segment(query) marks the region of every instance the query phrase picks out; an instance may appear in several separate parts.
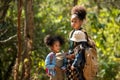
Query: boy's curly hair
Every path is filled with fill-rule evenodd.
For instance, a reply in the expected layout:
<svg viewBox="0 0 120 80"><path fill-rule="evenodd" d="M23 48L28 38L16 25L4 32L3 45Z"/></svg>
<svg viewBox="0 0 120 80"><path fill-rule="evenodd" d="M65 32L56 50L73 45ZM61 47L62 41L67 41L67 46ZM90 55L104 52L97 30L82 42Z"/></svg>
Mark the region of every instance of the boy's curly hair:
<svg viewBox="0 0 120 80"><path fill-rule="evenodd" d="M53 45L55 41L59 41L61 46L62 45L64 44L64 39L60 36L55 36L47 35L44 39L45 44L48 46L53 46Z"/></svg>
<svg viewBox="0 0 120 80"><path fill-rule="evenodd" d="M71 11L72 16L74 14L76 14L80 20L84 20L86 17L86 13L87 15L86 9L82 6L78 6L78 5L74 7L73 7Z"/></svg>

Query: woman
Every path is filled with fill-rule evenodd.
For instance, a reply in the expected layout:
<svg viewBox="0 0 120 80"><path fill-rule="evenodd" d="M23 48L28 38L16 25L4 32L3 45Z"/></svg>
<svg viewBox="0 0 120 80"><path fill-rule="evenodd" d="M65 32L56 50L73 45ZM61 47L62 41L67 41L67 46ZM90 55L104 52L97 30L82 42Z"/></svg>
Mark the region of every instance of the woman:
<svg viewBox="0 0 120 80"><path fill-rule="evenodd" d="M66 69L67 67L66 72L67 80L85 80L83 74L83 69L85 61L84 50L87 46L88 46L87 41L85 38L86 36L83 31L81 31L82 28L81 27L86 17L86 11L84 7L80 6L76 6L72 8L71 13L72 14L71 17L71 25L73 29L70 33L70 38L69 36L70 43L69 54L68 52L67 59L67 64ZM79 50L80 56L77 51L77 55L74 51L74 49L78 44L82 46L81 47L80 52ZM81 41L83 42L78 42ZM81 39L82 38L84 39Z"/></svg>

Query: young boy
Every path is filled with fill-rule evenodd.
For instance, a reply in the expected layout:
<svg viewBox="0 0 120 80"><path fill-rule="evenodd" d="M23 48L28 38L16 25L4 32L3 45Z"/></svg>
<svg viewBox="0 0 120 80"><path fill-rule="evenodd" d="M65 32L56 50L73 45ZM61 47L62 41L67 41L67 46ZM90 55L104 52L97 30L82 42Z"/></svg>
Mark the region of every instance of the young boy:
<svg viewBox="0 0 120 80"><path fill-rule="evenodd" d="M50 80L64 80L64 73L61 68L61 66L62 60L60 60L64 58L60 56L63 56L59 53L60 51L61 46L65 43L64 42L63 38L62 38L59 36L53 36L47 35L45 38L45 44L49 47L51 51L47 56L45 60L45 65L47 69L47 72L50 77Z"/></svg>

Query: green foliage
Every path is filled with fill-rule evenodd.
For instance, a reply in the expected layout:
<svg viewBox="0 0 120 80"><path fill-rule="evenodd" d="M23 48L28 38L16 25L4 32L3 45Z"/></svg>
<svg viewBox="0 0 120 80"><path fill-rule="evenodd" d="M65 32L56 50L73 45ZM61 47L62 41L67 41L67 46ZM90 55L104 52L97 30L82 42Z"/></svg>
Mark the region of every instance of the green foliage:
<svg viewBox="0 0 120 80"><path fill-rule="evenodd" d="M120 27L118 26L120 26L115 20L115 19L118 15L120 12L118 9L116 9L112 8L110 12L108 9L104 8L100 10L99 14L95 13L97 12L91 12L91 10L88 14L88 20L86 25L86 29L91 36L95 41L97 46L99 62L99 69L98 78L96 79L101 80L116 80L116 75L118 75L118 72L120 68L119 65L120 65L119 61L118 61L120 57L119 58L120 52L119 54L120 46L119 48L120 40L120 31L119 33ZM117 79L119 79L118 77Z"/></svg>
<svg viewBox="0 0 120 80"><path fill-rule="evenodd" d="M120 65L120 50L120 45L119 47L120 41L120 31L119 33L120 27L120 10L111 6L110 5L109 10L107 7L103 7L99 10L96 3L88 0L83 0L78 2L78 4L84 5L88 11L87 18L83 27L88 33L95 41L97 46L99 65L99 70L97 80L119 80L120 78ZM44 59L49 52L49 48L44 44L44 38L47 34L56 35L58 34L63 36L64 37L66 42L64 46L61 48L66 52L68 49L68 37L69 33L72 29L70 25L70 11L73 6L73 0L34 0L34 6L33 4L34 11L35 29L34 34L35 32L34 39L34 49L31 55L32 63L31 76L32 74L32 80L47 80L45 73ZM7 71L9 66L12 62L12 61L16 56L17 51L16 47L17 43L16 41L17 39L16 38L6 44L0 44L0 70L2 70L2 77L4 77L4 76ZM0 41L6 39L15 34L16 34L17 18L17 11L16 4L15 2L11 2L5 18L5 24L0 24L0 30L4 30L8 29L8 32L2 36L0 35ZM24 24L24 9L22 13L21 27L23 28ZM23 32L23 29L20 31ZM10 79L12 80L12 76Z"/></svg>

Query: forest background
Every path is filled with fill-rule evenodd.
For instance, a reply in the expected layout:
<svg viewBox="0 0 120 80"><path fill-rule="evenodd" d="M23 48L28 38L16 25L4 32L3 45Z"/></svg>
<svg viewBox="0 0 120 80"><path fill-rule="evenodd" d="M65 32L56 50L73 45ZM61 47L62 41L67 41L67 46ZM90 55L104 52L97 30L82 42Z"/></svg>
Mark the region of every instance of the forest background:
<svg viewBox="0 0 120 80"><path fill-rule="evenodd" d="M62 48L62 50L66 52L68 49L69 44L68 43L68 37L69 33L72 29L70 25L70 21L71 11L72 7L76 5L81 5L86 7L87 13L87 17L85 23L83 27L94 40L95 40L97 48L99 65L99 71L96 80L120 80L120 0L33 0L35 1L29 0L0 0L0 80L26 80L30 79L35 80L47 80L47 78L45 72L44 60L46 56L49 52L49 50L44 43L44 38L47 34L51 34L52 35L57 34L62 35L65 39L65 44Z"/></svg>

